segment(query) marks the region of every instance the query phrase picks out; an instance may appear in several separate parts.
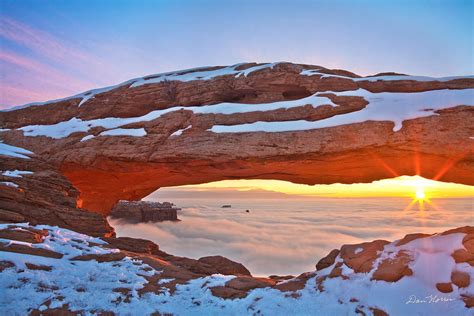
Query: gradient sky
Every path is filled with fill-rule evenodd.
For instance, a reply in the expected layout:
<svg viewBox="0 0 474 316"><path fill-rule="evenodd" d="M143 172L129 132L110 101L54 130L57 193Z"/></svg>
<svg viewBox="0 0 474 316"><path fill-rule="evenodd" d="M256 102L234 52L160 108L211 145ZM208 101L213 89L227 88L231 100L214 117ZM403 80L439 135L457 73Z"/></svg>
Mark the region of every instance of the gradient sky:
<svg viewBox="0 0 474 316"><path fill-rule="evenodd" d="M174 194L178 197L181 195L188 195L192 192L200 193L191 196L206 198L219 195L224 195L228 197L268 198L297 197L403 197L416 198L416 191L423 191L428 199L445 198L462 198L474 196L474 186L440 182L426 179L418 176L402 176L396 178L379 180L369 183L339 184L339 183L327 185L303 185L284 181L272 180L227 180L197 185L191 185L169 188L161 188L151 195L164 193Z"/></svg>
<svg viewBox="0 0 474 316"><path fill-rule="evenodd" d="M347 69L363 75L386 71L435 76L473 74L473 1L312 1L202 1L86 0L81 1L63 0L0 0L0 108L72 95L85 90L118 83L134 77L161 72L210 65L226 65L246 61L286 61L321 65L326 67Z"/></svg>

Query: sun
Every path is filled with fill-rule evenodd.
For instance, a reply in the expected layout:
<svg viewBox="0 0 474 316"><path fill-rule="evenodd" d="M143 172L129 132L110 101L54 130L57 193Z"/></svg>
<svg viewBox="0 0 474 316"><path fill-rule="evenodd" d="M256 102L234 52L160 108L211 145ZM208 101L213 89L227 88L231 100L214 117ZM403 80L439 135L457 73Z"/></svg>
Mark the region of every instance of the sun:
<svg viewBox="0 0 474 316"><path fill-rule="evenodd" d="M422 187L418 187L416 191L415 196L417 200L424 200L426 196L423 188Z"/></svg>

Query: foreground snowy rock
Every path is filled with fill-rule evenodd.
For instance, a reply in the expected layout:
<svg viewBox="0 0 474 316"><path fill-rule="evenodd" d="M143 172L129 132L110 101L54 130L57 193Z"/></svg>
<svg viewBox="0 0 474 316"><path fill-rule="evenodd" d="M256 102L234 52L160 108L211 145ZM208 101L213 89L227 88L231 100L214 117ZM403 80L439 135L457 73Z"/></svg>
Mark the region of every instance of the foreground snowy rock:
<svg viewBox="0 0 474 316"><path fill-rule="evenodd" d="M318 265L318 271L305 273L295 278L282 277L262 278L252 277L236 263L226 262L227 266L234 266L244 274L232 275L215 274L207 263L216 263L224 260L213 258L200 261L176 257L160 252L157 245L147 241L129 238L95 238L57 227L43 225L35 226L24 224L0 224L0 308L4 314L38 314L48 312L71 312L83 314L95 313L133 314L218 315L228 314L235 315L345 315L358 313L368 315L469 315L474 305L474 227L465 227L430 236L418 234L409 236L394 242L377 241L355 245L347 245L333 252Z"/></svg>

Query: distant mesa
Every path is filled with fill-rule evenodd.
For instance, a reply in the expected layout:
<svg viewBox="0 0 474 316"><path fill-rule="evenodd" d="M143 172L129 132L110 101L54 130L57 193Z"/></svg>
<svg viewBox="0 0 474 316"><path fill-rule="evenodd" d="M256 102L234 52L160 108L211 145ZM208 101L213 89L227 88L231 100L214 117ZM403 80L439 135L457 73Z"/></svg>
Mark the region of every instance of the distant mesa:
<svg viewBox="0 0 474 316"><path fill-rule="evenodd" d="M111 217L124 220L131 223L150 222L173 221L179 221L177 211L181 209L176 207L173 203L168 202L158 203L160 202L140 201L132 201L120 200L113 208L110 215Z"/></svg>
<svg viewBox="0 0 474 316"><path fill-rule="evenodd" d="M231 208L232 206L233 205L224 204L226 205L222 205L221 208Z"/></svg>

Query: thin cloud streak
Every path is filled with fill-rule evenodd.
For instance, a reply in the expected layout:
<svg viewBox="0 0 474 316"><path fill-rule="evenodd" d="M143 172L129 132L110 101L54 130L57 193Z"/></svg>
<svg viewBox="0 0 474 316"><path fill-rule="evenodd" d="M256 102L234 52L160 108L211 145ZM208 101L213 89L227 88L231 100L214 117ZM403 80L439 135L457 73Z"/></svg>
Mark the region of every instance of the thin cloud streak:
<svg viewBox="0 0 474 316"><path fill-rule="evenodd" d="M46 98L54 98L53 94L49 91L47 95L42 91L36 91L31 89L31 87L26 88L20 87L17 85L13 85L6 83L2 83L0 90L0 109L5 109L9 107L8 104L13 104L19 100L22 103L27 103L32 102Z"/></svg>
<svg viewBox="0 0 474 316"><path fill-rule="evenodd" d="M60 85L64 85L64 81L68 83L67 90L73 90L82 89L91 83L86 81L82 81L72 77L49 66L43 63L38 62L33 59L10 52L4 50L0 52L0 62L5 62L10 64L15 65L29 71L35 72L37 75L41 75L42 79L51 83L55 83Z"/></svg>
<svg viewBox="0 0 474 316"><path fill-rule="evenodd" d="M94 57L79 50L71 45L71 43L67 43L56 38L52 35L41 30L33 28L16 20L6 17L2 17L2 28L0 28L0 36L10 40L31 50L53 60L69 63L76 61L91 63L94 63L100 65L102 64Z"/></svg>
<svg viewBox="0 0 474 316"><path fill-rule="evenodd" d="M0 108L6 108L15 105L37 101L44 101L67 96L104 85L108 82L107 78L114 78L115 69L78 46L66 40L62 40L47 32L30 26L8 17L2 16L0 32L1 41L0 52L0 65L2 73L2 84L0 88ZM11 50L6 49L8 41L15 43ZM92 72L88 73L87 69L96 69L101 75ZM20 51L15 47L23 47Z"/></svg>

